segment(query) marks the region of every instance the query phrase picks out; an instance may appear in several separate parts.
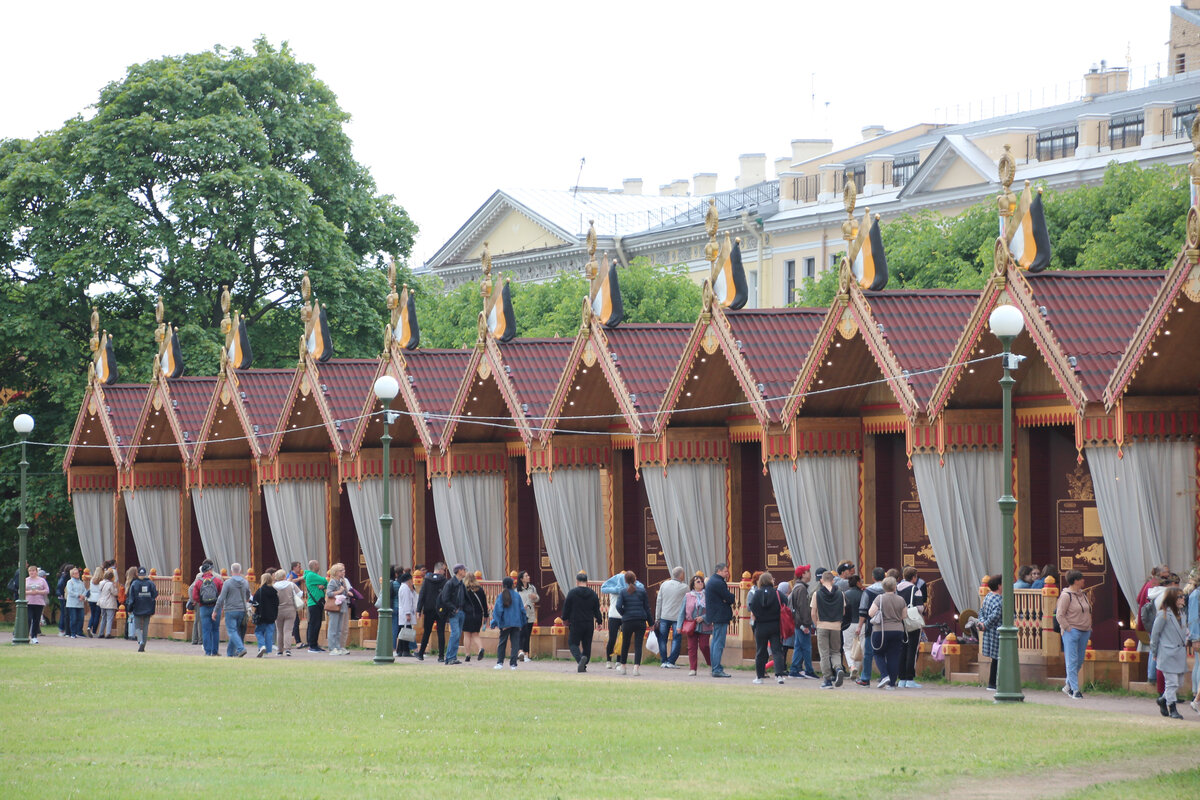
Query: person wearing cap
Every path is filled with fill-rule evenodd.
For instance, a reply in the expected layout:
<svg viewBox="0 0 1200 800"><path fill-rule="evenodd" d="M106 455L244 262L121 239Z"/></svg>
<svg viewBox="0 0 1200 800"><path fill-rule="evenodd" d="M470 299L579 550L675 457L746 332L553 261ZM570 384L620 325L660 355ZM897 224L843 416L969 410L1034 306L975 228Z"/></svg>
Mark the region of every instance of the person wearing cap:
<svg viewBox="0 0 1200 800"><path fill-rule="evenodd" d="M684 579L686 574L682 566L676 566L671 571L671 578L661 584L657 593L655 614L657 621L655 630L659 645L660 667L670 669L678 669L676 662L681 652L682 639L678 627L678 620L688 589ZM673 630L674 635L671 639L669 654L667 644Z"/></svg>
<svg viewBox="0 0 1200 800"><path fill-rule="evenodd" d="M808 583L811 577L811 565L805 564L795 568L795 579L791 593L791 611L795 628L794 639L794 649L789 676L799 678L818 678L811 659L812 651L811 637L814 629Z"/></svg>
<svg viewBox="0 0 1200 800"><path fill-rule="evenodd" d="M189 590L194 607L194 631L200 631L205 656L217 656L219 649L219 631L218 622L211 613L216 602L203 603L201 595L201 591L206 582L211 581L212 587L219 598L223 583L221 577L215 574L212 562L207 560L201 565L199 574Z"/></svg>
<svg viewBox="0 0 1200 800"><path fill-rule="evenodd" d="M461 664L457 657L465 617L464 608L466 600L466 591L463 579L466 574L466 566L460 563L455 565L452 570L452 576L442 590L439 600L442 615L448 621L450 632L445 661L446 666Z"/></svg>
<svg viewBox="0 0 1200 800"><path fill-rule="evenodd" d="M127 609L134 620L136 636L138 643L138 652L145 652L148 627L150 618L155 612L155 607L158 591L154 582L149 579L147 568L139 567L137 571L137 576L130 585L126 601Z"/></svg>
<svg viewBox="0 0 1200 800"><path fill-rule="evenodd" d="M836 577L834 583L835 588L836 588L844 593L849 587L849 578L854 572L854 565L848 561L842 561L836 568Z"/></svg>
<svg viewBox="0 0 1200 800"><path fill-rule="evenodd" d="M845 675L841 654L842 646L842 636L841 627L845 615L846 603L843 593L837 589L834 572L826 570L822 572L818 588L812 595L810 613L815 622L822 677L821 689L828 689L842 686Z"/></svg>
<svg viewBox="0 0 1200 800"><path fill-rule="evenodd" d="M592 649L592 639L597 625L603 624L598 595L587 585L588 577L586 572L580 571L576 576L576 586L566 594L561 614L568 627L568 648L577 665L577 672L581 673L586 672Z"/></svg>

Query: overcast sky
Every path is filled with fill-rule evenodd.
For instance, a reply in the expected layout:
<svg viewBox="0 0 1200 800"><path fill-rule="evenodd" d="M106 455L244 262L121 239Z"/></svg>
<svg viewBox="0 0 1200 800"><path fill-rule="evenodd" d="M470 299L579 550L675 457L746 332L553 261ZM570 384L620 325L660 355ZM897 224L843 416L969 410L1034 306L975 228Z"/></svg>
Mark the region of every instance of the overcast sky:
<svg viewBox="0 0 1200 800"><path fill-rule="evenodd" d="M769 162L788 153L793 138L833 138L837 147L856 142L864 125L881 124L890 129L1001 110L1038 105L1078 93L1081 76L1093 63L1132 64L1135 86L1165 67L1171 0L1007 0L1000 2L861 0L851 2L670 3L666 2L430 3L189 2L60 2L4 4L0 33L0 138L29 137L53 129L94 103L103 84L123 78L125 67L165 55L204 51L216 44L249 47L260 33L276 44L287 40L300 60L311 63L353 118L349 128L357 158L368 167L383 192L394 194L421 229L411 263L424 262L498 187L570 188L585 157L581 185L618 187L622 178L642 177L648 194L670 180L716 171L720 188L732 188L740 153L766 152Z"/></svg>

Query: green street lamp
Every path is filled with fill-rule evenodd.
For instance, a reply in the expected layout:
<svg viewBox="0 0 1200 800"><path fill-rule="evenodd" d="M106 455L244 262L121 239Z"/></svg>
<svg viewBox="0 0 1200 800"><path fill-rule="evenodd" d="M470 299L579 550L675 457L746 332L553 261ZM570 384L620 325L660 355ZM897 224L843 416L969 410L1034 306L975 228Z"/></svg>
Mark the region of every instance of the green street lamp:
<svg viewBox="0 0 1200 800"><path fill-rule="evenodd" d="M989 318L990 331L1001 341L1003 375L1001 379L1003 427L1002 459L1003 491L998 503L1002 519L1001 531L1002 541L1001 571L1002 579L1002 622L998 630L999 660L997 671L997 690L994 696L996 702L1020 702L1025 700L1021 686L1017 632L1014 624L1015 602L1013 583L1010 573L1014 558L1014 514L1017 503L1013 493L1012 454L1012 416L1011 399L1014 380L1010 373L1024 358L1011 352L1012 341L1022 332L1024 324L1022 312L1012 305L1001 305L993 310Z"/></svg>
<svg viewBox="0 0 1200 800"><path fill-rule="evenodd" d="M26 442L28 435L34 428L34 420L29 414L20 414L13 421L14 430L21 435L20 488L20 523L18 527L19 543L19 572L17 576L18 593L15 610L13 644L28 644L30 628L25 587L25 580L27 572L27 544L28 526L26 522L26 475L28 464L26 456Z"/></svg>
<svg viewBox="0 0 1200 800"><path fill-rule="evenodd" d="M394 664L393 648L395 644L391 637L392 625L390 566L390 532L393 520L390 509L390 443L389 424L394 420L394 413L390 409L390 404L399 392L398 380L389 375L384 375L375 380L373 392L383 405L383 432L381 438L383 454L382 499L382 512L379 519L381 532L381 588L374 664Z"/></svg>

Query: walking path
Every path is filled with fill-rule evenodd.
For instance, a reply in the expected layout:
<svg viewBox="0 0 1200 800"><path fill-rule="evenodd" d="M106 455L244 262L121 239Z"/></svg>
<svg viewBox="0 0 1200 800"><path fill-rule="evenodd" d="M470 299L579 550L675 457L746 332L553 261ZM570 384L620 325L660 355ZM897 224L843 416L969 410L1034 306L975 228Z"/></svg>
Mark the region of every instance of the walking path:
<svg viewBox="0 0 1200 800"><path fill-rule="evenodd" d="M1069 698L1063 692L1025 689L1025 702L1122 714L1164 722L1155 703L1149 698L1090 693L1082 701ZM719 680L708 677L708 669L702 668L696 677L689 677L686 668L673 670L663 669L655 662L643 666L639 678L606 670L603 660L591 664L586 675L577 675L582 680L604 680L678 682L699 682L714 686L749 686L754 677L753 670L732 670L733 679ZM890 692L871 687L858 687L847 679L843 687L830 691L871 694L897 702L921 702L934 698L985 699L991 695L980 687L943 684L927 684L921 690L899 689ZM62 638L53 629L44 632L37 647L136 651L136 643L120 639ZM475 661L448 668L438 662L431 651L423 662L410 658L396 658L395 669L452 669L465 671L491 668L495 662L494 652L485 656L482 665ZM575 662L542 658L519 664L521 672L577 676ZM174 640L150 639L147 645L147 652L170 654L185 657L204 657L200 646ZM273 654L267 658L278 660L370 660L375 652L361 649L351 650L350 655L333 657L325 653L310 653L302 647L296 647L290 659ZM821 681L810 679L788 679L782 688L769 676L760 691L817 691ZM1200 717L1189 708L1185 699L1178 706L1188 724L1200 724ZM252 645L244 658L254 658L257 651ZM223 658L226 644L222 641L220 653ZM460 651L460 660L466 655Z"/></svg>

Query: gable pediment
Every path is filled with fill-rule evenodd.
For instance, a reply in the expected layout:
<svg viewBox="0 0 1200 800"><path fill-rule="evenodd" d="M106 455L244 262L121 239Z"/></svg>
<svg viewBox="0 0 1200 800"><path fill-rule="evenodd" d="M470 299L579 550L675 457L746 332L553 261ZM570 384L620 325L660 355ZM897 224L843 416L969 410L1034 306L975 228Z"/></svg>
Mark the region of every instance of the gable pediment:
<svg viewBox="0 0 1200 800"><path fill-rule="evenodd" d="M948 135L941 139L898 195L902 199L925 193L949 190L992 183L996 180L996 163L964 135Z"/></svg>
<svg viewBox="0 0 1200 800"><path fill-rule="evenodd" d="M564 245L567 241L529 216L514 208L503 209L484 226L475 231L471 237L473 245L463 258L470 261L481 258L484 241L488 242L489 251L493 257L519 252L542 249Z"/></svg>

